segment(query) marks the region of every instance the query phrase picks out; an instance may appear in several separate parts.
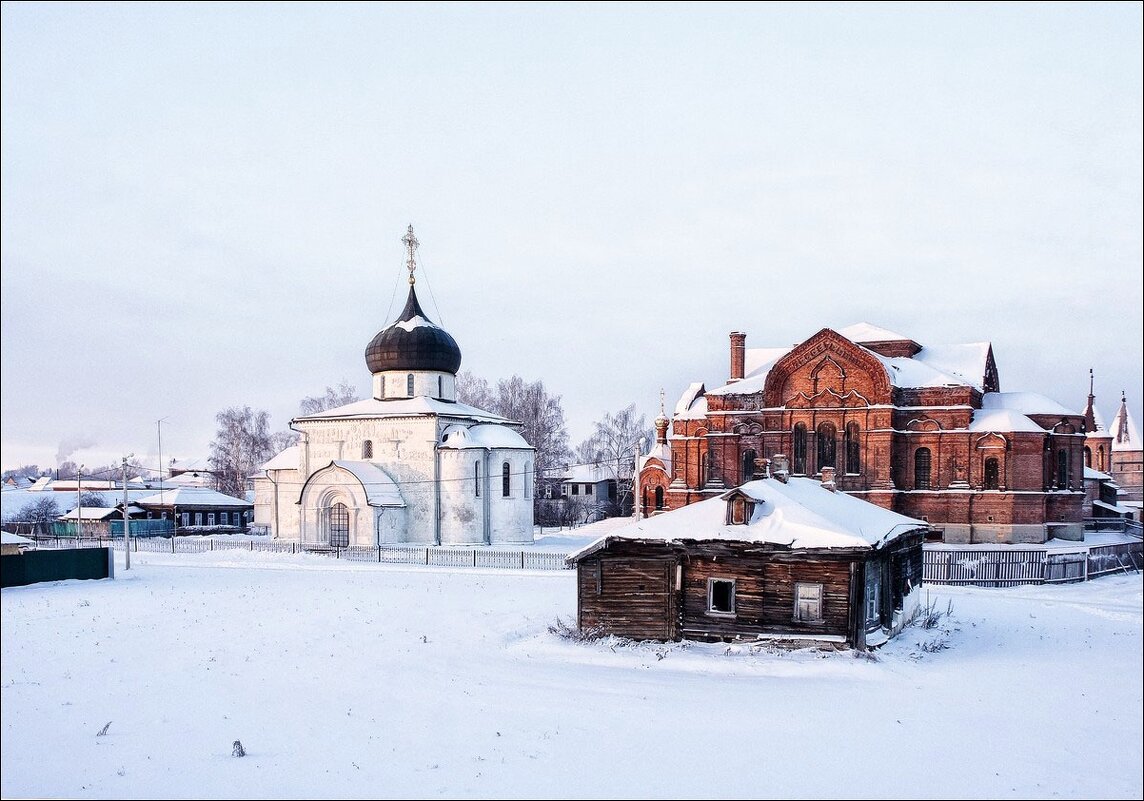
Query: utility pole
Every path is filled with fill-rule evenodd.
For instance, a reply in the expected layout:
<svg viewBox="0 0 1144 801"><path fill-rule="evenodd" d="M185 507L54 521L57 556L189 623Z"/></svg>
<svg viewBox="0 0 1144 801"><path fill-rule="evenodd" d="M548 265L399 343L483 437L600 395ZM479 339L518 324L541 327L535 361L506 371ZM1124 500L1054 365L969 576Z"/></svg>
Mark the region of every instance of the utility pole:
<svg viewBox="0 0 1144 801"><path fill-rule="evenodd" d="M163 505L163 463L162 456L161 433L161 424L165 418L161 418L157 420L158 438L159 485L160 507Z"/></svg>
<svg viewBox="0 0 1144 801"><path fill-rule="evenodd" d="M76 501L77 529L77 541L83 538L82 494L82 477L83 465L80 464L77 473L77 492Z"/></svg>
<svg viewBox="0 0 1144 801"><path fill-rule="evenodd" d="M123 457L122 465L124 490L123 501L123 528L125 548L126 570L130 570L131 566L130 553L129 522L127 478L128 480L128 460L133 454Z"/></svg>

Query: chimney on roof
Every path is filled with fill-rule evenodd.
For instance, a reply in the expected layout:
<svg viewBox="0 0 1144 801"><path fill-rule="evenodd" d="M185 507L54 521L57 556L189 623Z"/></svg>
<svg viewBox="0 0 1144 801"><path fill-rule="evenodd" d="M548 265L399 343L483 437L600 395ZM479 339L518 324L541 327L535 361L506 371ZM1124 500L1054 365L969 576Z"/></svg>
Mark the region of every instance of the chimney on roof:
<svg viewBox="0 0 1144 801"><path fill-rule="evenodd" d="M746 334L741 332L730 332L730 339L731 345L730 349L731 361L729 382L737 381L744 378L745 366L745 342Z"/></svg>
<svg viewBox="0 0 1144 801"><path fill-rule="evenodd" d="M823 488L832 492L836 491L835 472L835 468L827 466L821 469L821 483Z"/></svg>
<svg viewBox="0 0 1144 801"><path fill-rule="evenodd" d="M754 460L755 474L755 478L771 478L771 460L767 458L757 458Z"/></svg>
<svg viewBox="0 0 1144 801"><path fill-rule="evenodd" d="M773 477L783 483L787 483L789 479L789 464L787 456L782 454L777 454L772 457L771 463L772 467Z"/></svg>

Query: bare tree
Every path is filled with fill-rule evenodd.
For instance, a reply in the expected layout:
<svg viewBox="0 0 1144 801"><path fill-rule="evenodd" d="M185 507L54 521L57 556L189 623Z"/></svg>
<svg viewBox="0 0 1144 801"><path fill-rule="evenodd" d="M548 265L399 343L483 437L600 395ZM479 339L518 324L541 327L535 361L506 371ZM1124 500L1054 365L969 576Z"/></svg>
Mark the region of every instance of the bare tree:
<svg viewBox="0 0 1144 801"><path fill-rule="evenodd" d="M304 416L343 406L361 399L361 395L356 387L343 379L337 387L326 386L325 395L317 396L309 396L302 399L300 403L300 414Z"/></svg>
<svg viewBox="0 0 1144 801"><path fill-rule="evenodd" d="M607 412L603 418L595 423L593 434L577 447L577 458L581 463L597 465L606 471L616 483L617 497L613 514L629 514L631 509L634 466L639 450L640 440L650 441L653 433L643 414L637 415L634 403L615 413Z"/></svg>
<svg viewBox="0 0 1144 801"><path fill-rule="evenodd" d="M253 411L249 406L225 408L216 415L218 430L212 443L210 460L218 491L236 497L244 497L250 475L272 456L272 438L269 432L269 413L264 410Z"/></svg>
<svg viewBox="0 0 1144 801"><path fill-rule="evenodd" d="M109 505L103 495L100 492L86 491L79 496L78 502L78 506L82 507L99 508L108 508Z"/></svg>
<svg viewBox="0 0 1144 801"><path fill-rule="evenodd" d="M466 370L456 375L456 399L460 402L488 411L493 411L497 401L496 397L487 380L475 376L471 371Z"/></svg>
<svg viewBox="0 0 1144 801"><path fill-rule="evenodd" d="M41 497L26 504L17 512L14 518L15 522L29 523L34 533L49 534L51 524L61 515L56 499L49 497Z"/></svg>
<svg viewBox="0 0 1144 801"><path fill-rule="evenodd" d="M20 479L33 479L37 478L43 474L38 465L30 464L32 465L24 465L14 469L4 470L0 476L0 480L6 481L11 478Z"/></svg>

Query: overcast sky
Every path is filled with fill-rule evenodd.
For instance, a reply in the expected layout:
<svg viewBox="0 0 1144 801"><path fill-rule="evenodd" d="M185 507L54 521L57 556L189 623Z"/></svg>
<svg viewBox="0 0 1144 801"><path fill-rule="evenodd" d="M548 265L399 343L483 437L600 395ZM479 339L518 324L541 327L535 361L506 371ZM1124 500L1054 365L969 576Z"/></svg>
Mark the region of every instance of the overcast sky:
<svg viewBox="0 0 1144 801"><path fill-rule="evenodd" d="M206 457L219 409L241 404L269 410L276 430L298 413L298 401L344 379L369 392L363 348L400 308L405 290L400 236L411 222L421 241L423 306L458 339L465 368L491 380L517 373L562 396L573 445L589 433L593 419L634 401L651 419L664 389L670 406L691 380L720 385L728 374L728 331L747 331L747 347L793 344L822 329L866 320L929 344L992 340L1003 390L1032 390L1082 410L1093 366L1099 410L1110 420L1123 388L1139 421L1142 390L1142 19L1141 4L592 6L209 4L80 5L4 3L2 18L2 465L108 462L130 452L155 463L160 418L164 457Z"/></svg>

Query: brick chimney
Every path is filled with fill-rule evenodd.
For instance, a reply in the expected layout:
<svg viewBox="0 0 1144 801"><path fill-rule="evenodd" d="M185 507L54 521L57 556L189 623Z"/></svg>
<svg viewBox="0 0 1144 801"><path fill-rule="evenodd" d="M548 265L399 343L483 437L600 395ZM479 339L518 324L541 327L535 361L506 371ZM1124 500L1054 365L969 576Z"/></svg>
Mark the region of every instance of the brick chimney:
<svg viewBox="0 0 1144 801"><path fill-rule="evenodd" d="M836 491L835 472L835 468L827 466L821 469L821 481L822 487L832 492Z"/></svg>
<svg viewBox="0 0 1144 801"><path fill-rule="evenodd" d="M777 454L773 456L771 461L773 477L783 483L787 483L789 479L789 462L787 456L782 454Z"/></svg>
<svg viewBox="0 0 1144 801"><path fill-rule="evenodd" d="M771 460L767 458L757 458L754 460L755 472L755 478L771 478Z"/></svg>
<svg viewBox="0 0 1144 801"><path fill-rule="evenodd" d="M744 378L745 366L745 344L746 334L741 332L730 332L730 339L731 346L730 351L731 362L730 367L730 377L729 382L737 381Z"/></svg>

